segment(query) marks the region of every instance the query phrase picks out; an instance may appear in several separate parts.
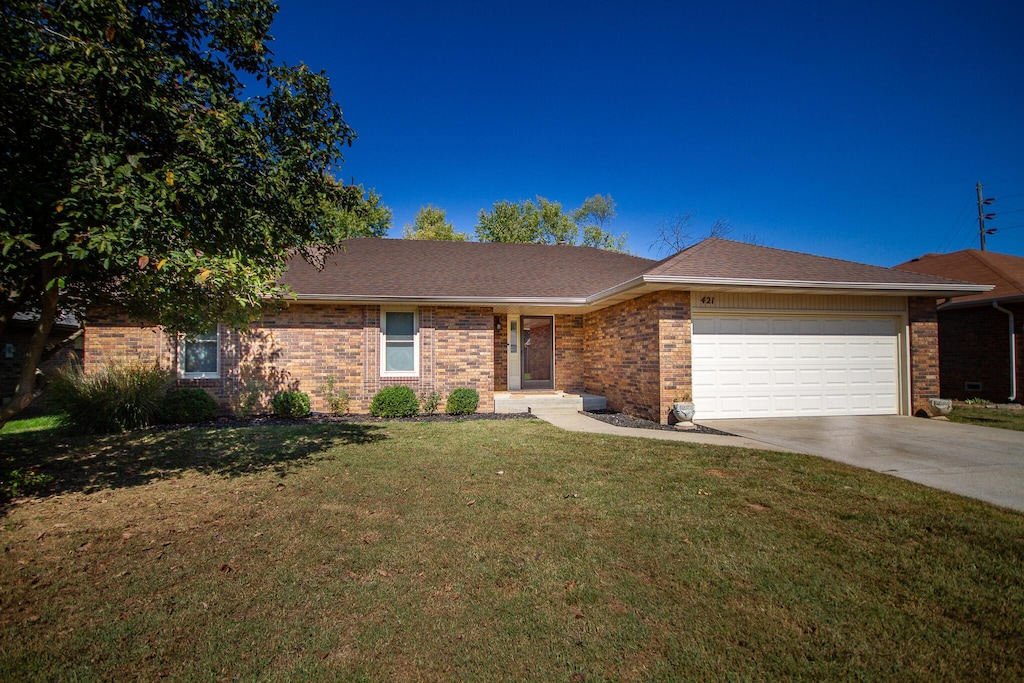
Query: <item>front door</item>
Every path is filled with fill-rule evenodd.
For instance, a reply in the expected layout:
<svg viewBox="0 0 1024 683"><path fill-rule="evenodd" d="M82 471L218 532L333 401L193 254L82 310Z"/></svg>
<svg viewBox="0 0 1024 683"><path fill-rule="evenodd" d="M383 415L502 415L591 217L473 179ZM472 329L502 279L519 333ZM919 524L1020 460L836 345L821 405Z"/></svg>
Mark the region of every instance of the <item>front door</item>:
<svg viewBox="0 0 1024 683"><path fill-rule="evenodd" d="M553 373L554 359L553 349L554 333L552 316L522 316L519 351L521 369L521 389L554 389Z"/></svg>

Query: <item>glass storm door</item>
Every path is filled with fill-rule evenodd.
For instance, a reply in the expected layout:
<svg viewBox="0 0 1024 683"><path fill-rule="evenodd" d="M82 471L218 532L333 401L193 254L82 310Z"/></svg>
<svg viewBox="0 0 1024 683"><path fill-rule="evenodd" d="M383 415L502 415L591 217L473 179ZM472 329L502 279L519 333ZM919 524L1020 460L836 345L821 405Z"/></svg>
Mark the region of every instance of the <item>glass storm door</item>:
<svg viewBox="0 0 1024 683"><path fill-rule="evenodd" d="M520 353L522 389L554 389L553 366L554 361L553 346L553 318L549 316L523 316L521 320Z"/></svg>

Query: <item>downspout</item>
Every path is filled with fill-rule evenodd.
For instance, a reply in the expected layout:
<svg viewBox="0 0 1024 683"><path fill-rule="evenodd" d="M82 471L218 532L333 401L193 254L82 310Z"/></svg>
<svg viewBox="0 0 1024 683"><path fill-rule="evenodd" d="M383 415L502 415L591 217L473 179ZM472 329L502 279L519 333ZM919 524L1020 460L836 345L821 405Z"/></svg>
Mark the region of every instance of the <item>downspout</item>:
<svg viewBox="0 0 1024 683"><path fill-rule="evenodd" d="M1011 370L1010 377L1010 395L1007 400L1011 402L1016 401L1017 393L1017 377L1016 354L1016 338L1014 314L1010 311L1000 306L997 301L992 301L993 308L1008 315L1009 319L1010 366Z"/></svg>

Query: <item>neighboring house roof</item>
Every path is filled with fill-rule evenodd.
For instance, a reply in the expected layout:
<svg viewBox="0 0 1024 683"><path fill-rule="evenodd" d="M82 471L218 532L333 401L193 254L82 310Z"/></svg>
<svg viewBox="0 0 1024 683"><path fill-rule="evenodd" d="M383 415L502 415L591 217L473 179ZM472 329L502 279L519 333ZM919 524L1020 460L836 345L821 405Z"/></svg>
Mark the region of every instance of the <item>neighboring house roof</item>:
<svg viewBox="0 0 1024 683"><path fill-rule="evenodd" d="M54 325L57 328L77 329L81 326L77 318L72 313L60 313L55 320ZM28 324L34 324L38 321L40 317L38 312L18 312L13 315L11 320L13 323Z"/></svg>
<svg viewBox="0 0 1024 683"><path fill-rule="evenodd" d="M929 253L896 266L897 269L992 285L991 291L958 296L953 304L958 305L976 303L986 303L997 300L1024 299L1024 258L1016 256L972 249L944 254Z"/></svg>
<svg viewBox="0 0 1024 683"><path fill-rule="evenodd" d="M816 293L846 293L941 296L983 291L980 286L943 278L713 238L709 238L660 262L588 247L552 245L460 242L364 238L345 241L344 249L328 256L321 271L297 257L290 260L282 282L290 286L301 300L387 300L588 306L602 306L658 289L757 289L761 291L812 291Z"/></svg>

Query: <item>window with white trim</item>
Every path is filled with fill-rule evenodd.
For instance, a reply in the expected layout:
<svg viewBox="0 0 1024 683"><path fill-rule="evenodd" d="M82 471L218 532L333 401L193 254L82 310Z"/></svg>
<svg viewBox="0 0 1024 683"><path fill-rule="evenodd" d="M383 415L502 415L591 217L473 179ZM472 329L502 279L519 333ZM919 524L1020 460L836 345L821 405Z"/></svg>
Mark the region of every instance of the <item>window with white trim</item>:
<svg viewBox="0 0 1024 683"><path fill-rule="evenodd" d="M417 376L419 372L419 349L418 316L416 309L381 309L381 375L387 377L403 377Z"/></svg>
<svg viewBox="0 0 1024 683"><path fill-rule="evenodd" d="M182 378L188 379L219 378L219 329L215 328L207 333L181 338L179 365Z"/></svg>

